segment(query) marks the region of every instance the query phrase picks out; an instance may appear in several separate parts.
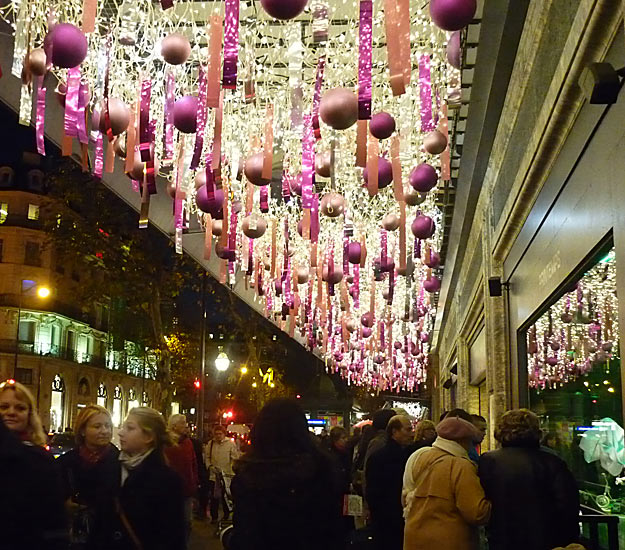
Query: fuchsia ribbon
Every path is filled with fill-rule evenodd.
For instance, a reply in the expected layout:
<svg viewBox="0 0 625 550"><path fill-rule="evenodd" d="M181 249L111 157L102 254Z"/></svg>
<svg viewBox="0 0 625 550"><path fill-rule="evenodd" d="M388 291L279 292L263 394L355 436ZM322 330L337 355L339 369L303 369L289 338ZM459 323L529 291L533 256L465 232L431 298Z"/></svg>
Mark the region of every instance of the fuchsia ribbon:
<svg viewBox="0 0 625 550"><path fill-rule="evenodd" d="M282 183L282 197L284 202L286 203L290 202L291 195L290 182L287 172L283 170L281 185Z"/></svg>
<svg viewBox="0 0 625 550"><path fill-rule="evenodd" d="M319 119L319 110L321 98L321 93L325 68L326 59L324 55L319 58L317 69L315 86L313 98L313 105L312 122L315 138L320 141L321 137Z"/></svg>
<svg viewBox="0 0 625 550"><path fill-rule="evenodd" d="M362 120L371 119L372 86L372 18L373 4L372 0L361 0L360 5L359 48L358 89L358 118Z"/></svg>
<svg viewBox="0 0 625 550"><path fill-rule="evenodd" d="M150 129L150 112L151 90L152 85L150 80L148 78L142 82L140 108L139 126L140 134L140 143L139 148L142 162L147 163L150 159L150 148L152 135Z"/></svg>
<svg viewBox="0 0 625 550"><path fill-rule="evenodd" d="M430 59L429 55L424 54L419 56L419 78L420 100L421 130L423 132L429 132L435 129L432 116L432 97L431 82Z"/></svg>
<svg viewBox="0 0 625 550"><path fill-rule="evenodd" d="M45 118L45 110L46 88L42 88L43 81L43 77L40 76L36 78L36 138L37 150L40 155L45 156L45 140L44 136Z"/></svg>
<svg viewBox="0 0 625 550"><path fill-rule="evenodd" d="M239 0L225 0L225 24L224 47L223 78L223 89L236 89L239 36Z"/></svg>
<svg viewBox="0 0 625 550"><path fill-rule="evenodd" d="M310 238L312 243L318 242L319 235L320 231L319 208L319 194L313 192L312 201L311 211L310 234Z"/></svg>
<svg viewBox="0 0 625 550"><path fill-rule="evenodd" d="M103 171L103 136L101 132L98 132L97 140L96 145L95 156L94 177L101 179Z"/></svg>
<svg viewBox="0 0 625 550"><path fill-rule="evenodd" d="M79 96L76 122L77 134L80 143L87 144L89 143L89 139L86 128L86 124L85 111L89 101L89 86L85 83L80 83Z"/></svg>
<svg viewBox="0 0 625 550"><path fill-rule="evenodd" d="M65 135L70 137L77 138L78 136L77 122L80 92L80 67L69 69L68 74L65 107L64 127Z"/></svg>
<svg viewBox="0 0 625 550"><path fill-rule="evenodd" d="M168 159L173 159L174 155L174 147L173 143L174 137L173 114L175 86L175 77L173 71L168 71L166 79L166 98L164 106L164 133L163 131L165 158Z"/></svg>
<svg viewBox="0 0 625 550"><path fill-rule="evenodd" d="M314 43L326 42L328 38L328 29L329 25L328 12L328 7L322 3L318 3L313 6L312 12L313 20L312 27Z"/></svg>
<svg viewBox="0 0 625 550"><path fill-rule="evenodd" d="M195 170L199 166L204 140L204 134L207 116L207 74L203 67L199 67L199 88L198 99L197 122L197 128L194 152L190 166L190 170Z"/></svg>
<svg viewBox="0 0 625 550"><path fill-rule="evenodd" d="M312 120L311 115L304 115L304 126L302 144L303 148L302 155L302 208L306 209L310 209L312 205L314 178L314 138Z"/></svg>
<svg viewBox="0 0 625 550"><path fill-rule="evenodd" d="M270 186L262 186L260 189L260 209L262 213L268 213L269 211L268 200L268 187Z"/></svg>

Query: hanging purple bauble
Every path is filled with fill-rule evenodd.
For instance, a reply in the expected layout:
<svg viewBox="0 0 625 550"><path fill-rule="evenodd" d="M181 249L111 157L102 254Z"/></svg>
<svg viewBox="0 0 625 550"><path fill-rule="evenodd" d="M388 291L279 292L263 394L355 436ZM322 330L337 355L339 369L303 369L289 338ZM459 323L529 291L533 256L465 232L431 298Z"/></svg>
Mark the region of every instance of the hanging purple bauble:
<svg viewBox="0 0 625 550"><path fill-rule="evenodd" d="M315 160L315 171L320 177L327 178L331 177L331 152L325 152L323 153L317 153Z"/></svg>
<svg viewBox="0 0 625 550"><path fill-rule="evenodd" d="M546 363L551 366L556 366L558 362L558 361L557 357L551 356L550 356L546 358Z"/></svg>
<svg viewBox="0 0 625 550"><path fill-rule="evenodd" d="M379 365L384 363L384 356L382 355L377 355L374 359L374 363Z"/></svg>
<svg viewBox="0 0 625 550"><path fill-rule="evenodd" d="M426 291L430 293L434 293L440 290L441 284L441 280L437 277L433 277L426 279L423 283L423 287Z"/></svg>
<svg viewBox="0 0 625 550"><path fill-rule="evenodd" d="M409 178L410 183L415 190L424 193L429 191L436 186L438 179L438 175L434 167L426 163L422 163L415 167L412 171Z"/></svg>
<svg viewBox="0 0 625 550"><path fill-rule="evenodd" d="M381 112L372 116L369 126L371 134L379 140L385 139L391 136L396 131L396 123L394 118L387 112Z"/></svg>
<svg viewBox="0 0 625 550"><path fill-rule="evenodd" d="M267 223L265 219L259 216L252 214L244 218L242 224L242 231L248 238L253 239L259 238L263 236L267 228Z"/></svg>
<svg viewBox="0 0 625 550"><path fill-rule="evenodd" d="M367 312L361 316L361 323L363 327L370 328L373 326L374 320L373 314L371 312Z"/></svg>
<svg viewBox="0 0 625 550"><path fill-rule="evenodd" d="M130 113L129 109L124 102L116 98L108 98L108 104L110 124L111 131L113 135L118 135L124 132L128 127L130 120ZM103 99L95 108L92 115L92 127L99 130L104 133L106 132L106 124L105 117L101 115L105 108Z"/></svg>
<svg viewBox="0 0 625 550"><path fill-rule="evenodd" d="M433 220L428 216L420 214L414 220L411 227L412 232L415 237L421 239L425 239L429 238L434 234L436 226Z"/></svg>
<svg viewBox="0 0 625 550"><path fill-rule="evenodd" d="M62 68L74 68L81 64L87 55L88 45L87 40L82 31L72 24L66 23L59 23L54 26L44 39L44 48L48 58L55 65Z"/></svg>
<svg viewBox="0 0 625 550"><path fill-rule="evenodd" d="M196 197L196 204L200 210L213 216L217 216L222 210L224 202L224 193L222 189L215 189L213 202L209 200L207 186L202 186L197 190Z"/></svg>
<svg viewBox="0 0 625 550"><path fill-rule="evenodd" d="M177 100L174 105L173 112L173 119L174 125L180 132L184 133L191 134L196 132L197 124L198 100L197 96L188 95Z"/></svg>
<svg viewBox="0 0 625 550"><path fill-rule="evenodd" d="M323 196L320 203L320 209L321 213L328 217L333 218L340 216L344 212L345 202L344 197L340 194L331 192Z"/></svg>
<svg viewBox="0 0 625 550"><path fill-rule="evenodd" d="M354 264L360 264L362 257L362 248L359 242L351 242L348 246L348 257L349 263Z"/></svg>
<svg viewBox="0 0 625 550"><path fill-rule="evenodd" d="M267 13L267 14L276 19L285 20L293 19L303 12L309 0L261 0L261 4L263 8Z"/></svg>
<svg viewBox="0 0 625 550"><path fill-rule="evenodd" d="M474 17L477 7L476 0L430 0L430 13L432 21L441 29L449 31L457 31L468 25Z"/></svg>
<svg viewBox="0 0 625 550"><path fill-rule="evenodd" d="M446 54L449 64L455 68L460 69L461 67L461 57L462 53L461 46L461 34L458 30L451 35L446 48Z"/></svg>
<svg viewBox="0 0 625 550"><path fill-rule="evenodd" d="M282 279L279 277L274 280L274 287L276 296L280 296L281 295L283 290L283 286Z"/></svg>
<svg viewBox="0 0 625 550"><path fill-rule="evenodd" d="M427 134L424 139L424 149L429 153L433 155L437 155L441 153L446 149L448 141L444 134L438 130L434 130Z"/></svg>
<svg viewBox="0 0 625 550"><path fill-rule="evenodd" d="M440 256L437 252L431 251L428 259L427 254L424 262L427 267L434 269L434 268L438 268L440 265Z"/></svg>
<svg viewBox="0 0 625 550"><path fill-rule="evenodd" d="M214 219L212 220L211 231L213 235L214 236L219 237L222 235L223 227L223 221L218 219Z"/></svg>
<svg viewBox="0 0 625 550"><path fill-rule="evenodd" d="M260 152L246 158L244 172L247 179L253 184L257 186L264 186L269 184L269 180L262 177L262 173L264 164L264 154Z"/></svg>
<svg viewBox="0 0 625 550"><path fill-rule="evenodd" d="M383 157L378 157L378 188L382 189L388 186L393 180L392 163ZM364 168L363 175L364 180L368 185L368 168Z"/></svg>
<svg viewBox="0 0 625 550"><path fill-rule="evenodd" d="M330 273L328 266L324 266L322 272L322 280L329 283L334 284L338 284L343 278L343 273L341 269L333 269Z"/></svg>
<svg viewBox="0 0 625 550"><path fill-rule="evenodd" d="M394 347L396 350L400 350L404 347L403 346L402 342L398 341L395 341L394 343Z"/></svg>
<svg viewBox="0 0 625 550"><path fill-rule="evenodd" d="M299 196L303 195L302 194L302 182L301 177L297 177L295 178L291 178L290 181L289 185L291 192Z"/></svg>
<svg viewBox="0 0 625 550"><path fill-rule="evenodd" d="M181 65L187 60L191 53L191 46L189 40L183 35L179 33L172 33L162 40L161 45L161 54L163 58L168 64L175 65Z"/></svg>
<svg viewBox="0 0 625 550"><path fill-rule="evenodd" d="M328 125L337 130L343 130L352 126L358 120L358 99L354 92L346 88L336 88L326 91L321 99L319 113L322 120Z"/></svg>
<svg viewBox="0 0 625 550"><path fill-rule="evenodd" d="M410 188L404 190L404 199L406 203L410 206L416 206L422 204L427 198L427 193L424 193L417 191L410 187Z"/></svg>
<svg viewBox="0 0 625 550"><path fill-rule="evenodd" d="M362 337L364 338L368 338L371 336L372 332L371 328L367 327L364 327L362 330Z"/></svg>
<svg viewBox="0 0 625 550"><path fill-rule="evenodd" d="M206 185L206 171L204 170L199 170L195 176L194 181L195 188L196 190L203 186L204 185Z"/></svg>

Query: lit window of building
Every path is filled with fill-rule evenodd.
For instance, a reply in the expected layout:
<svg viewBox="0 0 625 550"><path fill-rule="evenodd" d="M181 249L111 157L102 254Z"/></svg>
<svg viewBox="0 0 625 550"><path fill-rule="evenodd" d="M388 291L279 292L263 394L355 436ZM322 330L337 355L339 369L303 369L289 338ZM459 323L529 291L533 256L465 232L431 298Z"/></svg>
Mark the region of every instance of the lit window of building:
<svg viewBox="0 0 625 550"><path fill-rule="evenodd" d="M29 204L28 209L28 219L31 220L38 220L39 218L39 206L34 204Z"/></svg>

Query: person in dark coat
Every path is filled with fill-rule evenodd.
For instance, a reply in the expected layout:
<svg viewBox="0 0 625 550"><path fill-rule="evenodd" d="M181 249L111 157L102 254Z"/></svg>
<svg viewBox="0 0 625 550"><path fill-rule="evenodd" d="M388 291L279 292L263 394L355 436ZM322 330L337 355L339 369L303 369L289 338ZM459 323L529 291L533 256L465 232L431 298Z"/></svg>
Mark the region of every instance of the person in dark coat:
<svg viewBox="0 0 625 550"><path fill-rule="evenodd" d="M351 490L352 449L350 448L346 430L342 427L336 426L330 430L329 437L329 451L334 463L334 467L338 475L342 495L346 495L350 494ZM354 530L354 517L345 515L342 519L341 524L343 532L343 538L347 541L349 533Z"/></svg>
<svg viewBox="0 0 625 550"><path fill-rule="evenodd" d="M207 519L207 515L209 500L209 478L208 471L204 463L203 450L203 443L197 438L191 438L196 461L198 477L198 508L195 515L196 519L203 521Z"/></svg>
<svg viewBox="0 0 625 550"><path fill-rule="evenodd" d="M401 550L403 546L404 527L403 510L401 500L404 470L407 461L410 454L410 446L413 440L413 430L408 416L398 415L391 418L386 428L387 438L385 445L373 453L367 461L366 474L365 496L371 515L371 520L375 548L379 550Z"/></svg>
<svg viewBox="0 0 625 550"><path fill-rule="evenodd" d="M2 487L0 491L0 523L2 527L0 538L0 547L4 550L63 550L67 548L69 535L64 506L60 473L52 455L43 448L23 443L0 421L0 471L2 475Z"/></svg>
<svg viewBox="0 0 625 550"><path fill-rule="evenodd" d="M116 550L184 550L186 546L186 531L182 482L179 476L166 464L163 449L171 444L164 419L158 411L148 407L137 407L130 411L120 431L121 451L120 455L121 471L120 481L121 485L118 502L118 517L119 523L118 542L112 547Z"/></svg>
<svg viewBox="0 0 625 550"><path fill-rule="evenodd" d="M230 550L336 550L342 546L340 523L342 507L342 495L331 460L311 439L304 413L295 401L287 399L277 399L270 402L260 411L251 433L251 449L236 464L231 489L234 506L234 528L230 546Z"/></svg>
<svg viewBox="0 0 625 550"><path fill-rule="evenodd" d="M74 429L77 447L59 457L58 463L61 468L64 485L64 498L69 502L72 518L72 548L88 550L108 550L112 543L115 524L115 498L119 481L119 451L111 442L113 429L111 416L108 410L98 405L89 405L82 409L76 419Z"/></svg>
<svg viewBox="0 0 625 550"><path fill-rule="evenodd" d="M577 484L566 464L558 457L540 449L540 430L538 417L529 410L522 409L505 412L497 427L495 437L503 448L483 454L479 463L479 476L487 497L492 503L492 514L488 528L489 550L549 550L576 542L579 537L579 498Z"/></svg>

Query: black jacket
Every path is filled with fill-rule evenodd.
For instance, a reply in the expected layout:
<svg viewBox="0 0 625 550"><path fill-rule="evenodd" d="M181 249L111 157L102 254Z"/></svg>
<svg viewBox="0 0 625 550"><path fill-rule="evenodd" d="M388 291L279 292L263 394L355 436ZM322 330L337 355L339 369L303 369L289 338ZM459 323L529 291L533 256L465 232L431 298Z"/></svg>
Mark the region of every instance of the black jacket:
<svg viewBox="0 0 625 550"><path fill-rule="evenodd" d="M162 456L154 451L135 469L131 471L120 491L119 498L121 508L136 535L141 542L144 550L184 550L186 546L185 538L184 501L182 483L178 475L167 466ZM122 523L119 528L124 537L113 547L117 550L137 550Z"/></svg>
<svg viewBox="0 0 625 550"><path fill-rule="evenodd" d="M334 550L339 547L341 539L341 514L342 494L330 459L319 452L319 454L305 454L273 459L263 459L247 455L239 461L231 488L234 505L234 530L231 546L231 550Z"/></svg>
<svg viewBox="0 0 625 550"><path fill-rule="evenodd" d="M506 447L480 456L479 475L487 497L493 504L491 520L488 526L489 550L550 550L559 546L564 547L578 540L579 532L579 496L576 482L566 465L559 457L543 451L538 448Z"/></svg>
<svg viewBox="0 0 625 550"><path fill-rule="evenodd" d="M385 521L401 522L403 517L403 511L401 503L401 495L405 465L410 455L409 449L400 445L392 439L388 439L384 445L370 456L367 462L366 473L366 498L372 517L373 521Z"/></svg>
<svg viewBox="0 0 625 550"><path fill-rule="evenodd" d="M86 463L80 456L78 448L73 449L58 458L58 462L61 468L64 485L64 498L87 508L90 519L89 537L85 548L96 550L108 550L113 542L112 536L116 526L115 517L115 498L119 488L120 478L119 451L114 445L110 445L108 452L97 464Z"/></svg>
<svg viewBox="0 0 625 550"><path fill-rule="evenodd" d="M0 537L0 547L4 550L60 550L67 547L68 539L68 531L63 500L60 473L53 457L44 449L23 444L12 436L0 420L0 470L2 478L0 493L0 523L2 527Z"/></svg>

